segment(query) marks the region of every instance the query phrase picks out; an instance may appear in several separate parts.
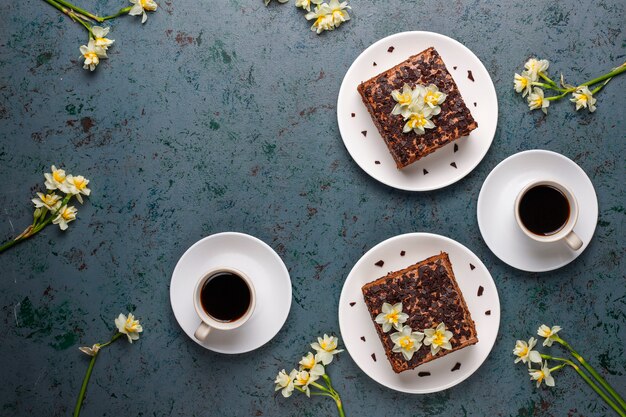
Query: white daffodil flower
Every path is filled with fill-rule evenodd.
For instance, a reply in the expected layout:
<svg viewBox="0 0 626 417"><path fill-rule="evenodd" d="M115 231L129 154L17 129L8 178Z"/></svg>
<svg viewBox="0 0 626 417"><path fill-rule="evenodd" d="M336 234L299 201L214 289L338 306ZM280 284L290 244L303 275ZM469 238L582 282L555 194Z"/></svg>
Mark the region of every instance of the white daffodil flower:
<svg viewBox="0 0 626 417"><path fill-rule="evenodd" d="M324 31L334 30L334 23L330 8L327 3L323 3L315 7L314 11L309 12L305 16L306 19L309 20L315 19L313 24L310 29L318 34Z"/></svg>
<svg viewBox="0 0 626 417"><path fill-rule="evenodd" d="M431 129L436 127L434 123L430 119L432 116L432 109L426 106L421 109L412 109L413 111L408 115L406 124L404 125L403 132L406 133L413 131L417 134L420 135L425 133L425 129Z"/></svg>
<svg viewBox="0 0 626 417"><path fill-rule="evenodd" d="M533 87L533 92L528 95L527 99L530 110L541 109L547 115L547 107L549 107L550 102L545 98L543 90L537 87Z"/></svg>
<svg viewBox="0 0 626 417"><path fill-rule="evenodd" d="M309 384L319 379L319 375L315 375L305 370L302 370L296 374L294 382L294 386L300 386L308 397L310 397L310 391Z"/></svg>
<svg viewBox="0 0 626 417"><path fill-rule="evenodd" d="M576 111L582 108L588 108L590 112L595 112L596 108L595 104L597 100L594 98L592 93L587 86L581 86L583 87L578 87L576 91L572 94L573 98L569 99L576 104Z"/></svg>
<svg viewBox="0 0 626 417"><path fill-rule="evenodd" d="M558 337L557 334L562 328L559 326L555 326L549 327L543 324L537 329L537 334L545 339L542 346L552 346L555 338Z"/></svg>
<svg viewBox="0 0 626 417"><path fill-rule="evenodd" d="M531 363L541 363L542 361L541 357L539 352L533 349L537 342L535 338L531 337L528 342L517 340L513 353L517 357L514 362L517 363L521 360L524 364L528 364L529 369L531 367Z"/></svg>
<svg viewBox="0 0 626 417"><path fill-rule="evenodd" d="M293 369L288 375L284 369L280 371L275 380L275 391L281 390L281 393L285 398L290 397L294 389L294 380L299 371Z"/></svg>
<svg viewBox="0 0 626 417"><path fill-rule="evenodd" d="M147 16L146 11L156 11L159 5L153 0L129 0L133 5L131 9L127 14L135 16L138 15L142 15L142 19L141 24L145 23L147 20Z"/></svg>
<svg viewBox="0 0 626 417"><path fill-rule="evenodd" d="M549 60L539 60L535 58L531 58L526 62L524 66L526 70L527 74L533 82L537 81L540 73L545 73L549 66Z"/></svg>
<svg viewBox="0 0 626 417"><path fill-rule="evenodd" d="M410 108L413 103L418 103L420 97L419 95L419 91L410 87L409 85L405 83L402 88L402 90L393 90L391 93L392 97L397 103L394 107L391 113L394 115L402 114L405 118L408 117L411 112Z"/></svg>
<svg viewBox="0 0 626 417"><path fill-rule="evenodd" d="M317 362L321 362L323 365L327 365L332 362L333 356L338 353L343 352L343 349L337 349L338 342L338 338L333 336L329 336L324 334L323 338L318 336L318 342L312 343L311 346L316 352L315 358Z"/></svg>
<svg viewBox="0 0 626 417"><path fill-rule="evenodd" d="M299 362L300 370L306 370L310 373L319 376L325 375L325 370L323 365L319 363L314 354L309 351L306 356L302 357L301 361Z"/></svg>
<svg viewBox="0 0 626 417"><path fill-rule="evenodd" d="M514 88L517 93L522 93L522 96L525 97L532 91L532 81L529 75L526 71L523 71L521 75L516 73L515 72L514 79Z"/></svg>
<svg viewBox="0 0 626 417"><path fill-rule="evenodd" d="M94 356L97 354L100 349L100 345L98 344L94 344L91 348L89 347L79 347L79 350L84 353L90 356Z"/></svg>
<svg viewBox="0 0 626 417"><path fill-rule="evenodd" d="M431 353L433 356L437 354L441 348L448 350L453 349L449 340L453 337L453 333L447 330L445 325L442 321L435 329L424 329L424 345L431 346Z"/></svg>
<svg viewBox="0 0 626 417"><path fill-rule="evenodd" d="M420 85L416 86L416 90L419 90L419 94L422 98L423 104L429 107L431 111L432 116L438 115L441 110L440 105L446 99L447 95L440 91L437 86L433 84L429 84L428 86L424 86Z"/></svg>
<svg viewBox="0 0 626 417"><path fill-rule="evenodd" d="M68 223L75 220L76 218L77 209L74 207L65 205L58 210L57 216L53 219L52 224L58 224L61 230L66 230L68 227Z"/></svg>
<svg viewBox="0 0 626 417"><path fill-rule="evenodd" d="M529 370L529 375L531 376L531 380L536 380L538 388L544 380L546 386L553 387L555 384L554 378L553 378L546 362L543 364L541 369L537 370L532 370L534 369Z"/></svg>
<svg viewBox="0 0 626 417"><path fill-rule="evenodd" d="M318 5L322 3L322 0L296 0L295 2L295 6L303 9L310 13L311 10L311 5L313 4Z"/></svg>
<svg viewBox="0 0 626 417"><path fill-rule="evenodd" d="M48 190L53 190L57 189L64 184L66 177L65 170L61 169L57 169L53 164L51 167L51 173L44 173L45 180L45 185Z"/></svg>
<svg viewBox="0 0 626 417"><path fill-rule="evenodd" d="M87 186L90 181L82 176L76 176L68 175L63 185L59 187L62 191L68 194L72 194L76 196L81 205L83 202L81 195L89 196L91 191Z"/></svg>
<svg viewBox="0 0 626 417"><path fill-rule="evenodd" d="M46 195L42 193L38 192L36 194L38 197L31 200L34 204L36 208L44 207L51 211L56 211L59 207L61 203L61 197L53 193L50 193Z"/></svg>
<svg viewBox="0 0 626 417"><path fill-rule="evenodd" d="M347 1L341 2L338 0L330 0L328 6L330 9L330 14L335 28L340 26L344 22L350 20L350 17L346 9L351 9L351 7L347 5Z"/></svg>
<svg viewBox="0 0 626 417"><path fill-rule="evenodd" d="M133 314L129 312L128 317L121 313L116 320L115 318L115 324L119 332L127 335L129 343L139 339L139 334L144 330L137 319L136 321Z"/></svg>
<svg viewBox="0 0 626 417"><path fill-rule="evenodd" d="M106 51L116 40L105 38L111 29L108 27L92 26L91 31L94 38L95 45L102 47Z"/></svg>
<svg viewBox="0 0 626 417"><path fill-rule="evenodd" d="M424 333L418 332L413 332L409 326L403 326L400 331L391 334L390 337L394 345L392 351L398 353L402 353L404 357L407 361L411 360L412 356L422 346L422 342L425 336Z"/></svg>
<svg viewBox="0 0 626 417"><path fill-rule="evenodd" d="M87 46L83 45L79 47L80 51L84 58L84 63L83 68L92 71L94 71L101 59L107 58L106 51L103 47L97 46L94 40L90 39Z"/></svg>
<svg viewBox="0 0 626 417"><path fill-rule="evenodd" d="M403 328L402 324L406 322L409 318L408 314L402 312L402 303L399 303L392 305L388 303L383 303L382 312L375 317L375 322L382 325L383 332L388 332L392 326L399 331Z"/></svg>

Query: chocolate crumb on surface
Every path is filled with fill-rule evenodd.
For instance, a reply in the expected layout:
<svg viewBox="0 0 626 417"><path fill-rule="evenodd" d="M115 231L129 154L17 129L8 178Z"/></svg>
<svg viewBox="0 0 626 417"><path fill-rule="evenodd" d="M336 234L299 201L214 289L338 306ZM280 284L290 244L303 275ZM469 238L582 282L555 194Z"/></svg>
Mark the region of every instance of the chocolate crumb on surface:
<svg viewBox="0 0 626 417"><path fill-rule="evenodd" d="M376 266L381 267L384 265L384 261L383 260L379 260L379 261L375 263Z"/></svg>
<svg viewBox="0 0 626 417"><path fill-rule="evenodd" d="M406 253L403 249L400 253L400 256L405 256Z"/></svg>
<svg viewBox="0 0 626 417"><path fill-rule="evenodd" d="M351 113L351 117L355 118L353 117L355 117L355 113Z"/></svg>
<svg viewBox="0 0 626 417"><path fill-rule="evenodd" d="M423 372L419 372L418 375L420 377L424 377L432 375L430 374L432 373L425 371L421 371Z"/></svg>
<svg viewBox="0 0 626 417"><path fill-rule="evenodd" d="M426 169L423 169L423 175L425 175L429 173Z"/></svg>
<svg viewBox="0 0 626 417"><path fill-rule="evenodd" d="M479 295L479 297L483 295L484 289L482 286L479 286L477 294L478 297Z"/></svg>
<svg viewBox="0 0 626 417"><path fill-rule="evenodd" d="M452 162L450 165L455 168L457 168L457 166L455 162Z"/></svg>
<svg viewBox="0 0 626 417"><path fill-rule="evenodd" d="M470 263L469 266L470 264L470 269L473 270L475 269L475 266L474 265Z"/></svg>
<svg viewBox="0 0 626 417"><path fill-rule="evenodd" d="M459 149L458 144L457 145L455 142L453 151L456 153L458 150Z"/></svg>
<svg viewBox="0 0 626 417"><path fill-rule="evenodd" d="M381 164L380 161L375 161L376 166L377 165L380 165Z"/></svg>
<svg viewBox="0 0 626 417"><path fill-rule="evenodd" d="M375 353L372 353L371 356L374 362L376 362L376 357Z"/></svg>
<svg viewBox="0 0 626 417"><path fill-rule="evenodd" d="M361 336L360 339L365 342L366 340L364 336Z"/></svg>
<svg viewBox="0 0 626 417"><path fill-rule="evenodd" d="M475 102L473 103L474 107L477 107L477 103Z"/></svg>
<svg viewBox="0 0 626 417"><path fill-rule="evenodd" d="M453 66L453 70L456 70L457 68L457 66Z"/></svg>
<svg viewBox="0 0 626 417"><path fill-rule="evenodd" d="M351 302L348 304L352 307L357 303L355 302Z"/></svg>
<svg viewBox="0 0 626 417"><path fill-rule="evenodd" d="M485 310L485 315L490 316L491 314L491 310L487 310L486 312Z"/></svg>
<svg viewBox="0 0 626 417"><path fill-rule="evenodd" d="M461 367L461 363L457 362L451 370L451 372L453 372L459 370Z"/></svg>
<svg viewBox="0 0 626 417"><path fill-rule="evenodd" d="M373 66L377 66L377 63L375 62L373 62Z"/></svg>
<svg viewBox="0 0 626 417"><path fill-rule="evenodd" d="M387 51L390 53L391 53L393 52L395 48L392 46L390 46Z"/></svg>
<svg viewBox="0 0 626 417"><path fill-rule="evenodd" d="M366 137L367 135L367 131L365 130L360 132L364 135L362 136Z"/></svg>
<svg viewBox="0 0 626 417"><path fill-rule="evenodd" d="M469 79L473 82L475 81L471 70L468 70L468 79Z"/></svg>

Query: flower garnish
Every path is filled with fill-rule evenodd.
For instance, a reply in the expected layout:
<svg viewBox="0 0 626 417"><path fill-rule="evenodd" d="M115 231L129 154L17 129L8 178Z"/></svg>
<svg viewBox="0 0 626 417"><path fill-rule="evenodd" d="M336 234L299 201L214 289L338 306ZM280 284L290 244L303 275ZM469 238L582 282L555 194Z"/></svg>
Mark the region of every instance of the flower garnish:
<svg viewBox="0 0 626 417"><path fill-rule="evenodd" d="M596 109L595 103L598 101L594 98L592 93L587 86L581 86L583 87L578 87L576 91L572 94L573 98L569 99L576 104L576 112L582 108L588 108L590 112L594 112Z"/></svg>
<svg viewBox="0 0 626 417"><path fill-rule="evenodd" d="M92 26L91 30L94 38L95 45L101 47L106 51L115 41L111 39L105 38L111 29L108 27Z"/></svg>
<svg viewBox="0 0 626 417"><path fill-rule="evenodd" d="M337 349L338 342L338 338L333 336L329 336L325 333L323 337L318 337L318 342L312 343L311 346L317 352L315 356L316 361L321 362L323 365L327 365L332 362L334 355L343 351L342 349Z"/></svg>
<svg viewBox="0 0 626 417"><path fill-rule="evenodd" d="M388 303L383 303L382 308L382 312L375 317L375 322L382 325L383 332L388 332L392 326L399 331L402 329L402 324L406 322L409 318L408 314L402 312L402 302L392 305Z"/></svg>
<svg viewBox="0 0 626 417"><path fill-rule="evenodd" d="M393 90L391 93L392 97L397 103L392 110L391 114L396 115L401 114L406 118L411 113L410 108L412 104L417 102L419 98L419 91L412 89L409 85L405 83L402 88L402 90Z"/></svg>
<svg viewBox="0 0 626 417"><path fill-rule="evenodd" d="M322 3L322 0L296 0L295 2L295 6L303 9L310 13L311 10L311 4L313 4L318 5Z"/></svg>
<svg viewBox="0 0 626 417"><path fill-rule="evenodd" d="M453 336L453 333L447 330L445 325L442 321L435 329L424 329L424 345L431 346L431 353L434 357L440 350L442 348L447 350L451 350L452 348L450 340Z"/></svg>
<svg viewBox="0 0 626 417"><path fill-rule="evenodd" d="M280 371L275 380L275 391L281 390L282 397L288 398L292 393L294 389L294 380L299 371L293 369L288 375L284 369Z"/></svg>
<svg viewBox="0 0 626 417"><path fill-rule="evenodd" d="M142 19L141 24L145 23L147 20L147 16L146 11L156 11L159 5L153 0L129 0L133 5L128 14L134 16L138 15L142 15Z"/></svg>
<svg viewBox="0 0 626 417"><path fill-rule="evenodd" d="M95 344L91 346L93 347L79 347L79 350L89 356L94 356L99 352L100 348L100 344Z"/></svg>
<svg viewBox="0 0 626 417"><path fill-rule="evenodd" d="M45 180L45 185L48 190L55 190L64 184L66 177L65 170L56 168L53 164L51 167L51 173L44 173Z"/></svg>
<svg viewBox="0 0 626 417"><path fill-rule="evenodd" d="M525 364L527 363L529 368L531 367L531 363L541 363L542 361L539 352L533 349L537 342L537 340L531 337L528 342L528 343L522 340L517 340L513 354L517 356L517 357L513 363L517 363L521 361Z"/></svg>
<svg viewBox="0 0 626 417"><path fill-rule="evenodd" d="M307 370L311 373L319 376L324 375L325 372L323 364L318 363L318 360L314 354L309 351L306 356L302 357L301 361L299 362L300 370Z"/></svg>
<svg viewBox="0 0 626 417"><path fill-rule="evenodd" d="M324 31L334 30L334 23L330 7L325 3L317 6L310 12L305 15L306 20L310 20L315 19L313 24L310 29L318 34Z"/></svg>
<svg viewBox="0 0 626 417"><path fill-rule="evenodd" d="M115 325L117 326L119 333L127 335L128 340L131 344L135 340L139 340L139 335L143 330L143 329L138 320L135 320L134 314L130 313L126 317L124 314L120 314L116 320L115 318Z"/></svg>
<svg viewBox="0 0 626 417"><path fill-rule="evenodd" d="M68 194L75 195L78 201L82 204L83 202L81 195L89 196L91 190L87 187L89 180L84 177L80 175L76 176L68 175L65 182L61 187L62 191Z"/></svg>
<svg viewBox="0 0 626 417"><path fill-rule="evenodd" d="M425 129L431 129L437 126L429 119L432 117L432 110L428 107L424 107L420 109L414 109L408 116L405 120L406 120L403 130L404 133L407 133L413 130L416 134L421 135L425 133Z"/></svg>
<svg viewBox="0 0 626 417"><path fill-rule="evenodd" d="M526 70L527 74L533 82L538 80L539 75L546 72L549 66L549 61L544 59L540 60L535 58L531 58L526 62L524 66Z"/></svg>
<svg viewBox="0 0 626 417"><path fill-rule="evenodd" d="M443 102L446 99L447 95L440 91L437 86L433 84L429 84L428 86L417 85L415 89L419 92L419 96L422 97L423 104L430 107L432 116L438 115L441 110L440 106Z"/></svg>
<svg viewBox="0 0 626 417"><path fill-rule="evenodd" d="M541 384L541 383L545 381L545 385L551 387L555 385L555 381L551 374L551 372L546 362L542 365L541 369L537 370L532 370L534 369L529 370L529 375L531 376L531 380L536 380L538 388Z"/></svg>
<svg viewBox="0 0 626 417"><path fill-rule="evenodd" d="M533 87L533 92L529 94L527 99L530 110L541 109L547 115L547 107L549 107L550 103L544 96L543 90L537 87Z"/></svg>
<svg viewBox="0 0 626 417"><path fill-rule="evenodd" d="M523 71L521 75L516 73L515 72L514 79L514 88L517 93L522 93L522 97L526 97L532 90L532 79L526 71Z"/></svg>
<svg viewBox="0 0 626 417"><path fill-rule="evenodd" d="M310 391L309 384L319 379L319 375L314 374L304 370L297 372L294 382L294 385L300 387L307 396L310 397Z"/></svg>
<svg viewBox="0 0 626 417"><path fill-rule="evenodd" d="M61 197L53 193L45 194L38 192L36 194L38 197L31 200L34 204L36 208L44 207L50 211L54 211L60 207L61 203Z"/></svg>
<svg viewBox="0 0 626 417"><path fill-rule="evenodd" d="M542 346L552 346L554 339L558 338L557 333L561 330L561 326L555 326L549 327L543 324L537 329L537 334L545 339Z"/></svg>
<svg viewBox="0 0 626 417"><path fill-rule="evenodd" d="M335 28L339 27L343 23L351 19L346 9L351 9L351 7L347 5L347 1L341 2L338 0L330 0L330 3L328 5L330 9L330 14Z"/></svg>
<svg viewBox="0 0 626 417"><path fill-rule="evenodd" d="M53 224L58 224L61 230L66 230L68 227L68 223L75 220L76 218L77 209L73 206L69 206L65 205L60 208L56 216L52 221Z"/></svg>
<svg viewBox="0 0 626 417"><path fill-rule="evenodd" d="M421 346L425 336L424 333L418 332L413 332L409 326L403 326L401 330L389 336L394 344L392 351L398 353L402 353L404 357L407 361L411 360L413 355Z"/></svg>
<svg viewBox="0 0 626 417"><path fill-rule="evenodd" d="M104 48L96 45L95 41L92 38L85 47L85 45L80 46L80 51L84 58L84 63L83 68L92 71L94 71L96 67L99 63L101 59L107 58L106 52Z"/></svg>

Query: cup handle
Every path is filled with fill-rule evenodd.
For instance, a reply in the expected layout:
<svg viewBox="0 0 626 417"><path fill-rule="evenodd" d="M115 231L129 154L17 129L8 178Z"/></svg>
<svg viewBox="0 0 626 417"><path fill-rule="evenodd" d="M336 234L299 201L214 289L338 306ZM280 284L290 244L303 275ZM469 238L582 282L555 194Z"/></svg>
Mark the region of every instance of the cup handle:
<svg viewBox="0 0 626 417"><path fill-rule="evenodd" d="M197 329L194 334L195 338L200 341L204 341L208 336L211 330L210 326L203 322L202 322Z"/></svg>
<svg viewBox="0 0 626 417"><path fill-rule="evenodd" d="M582 247L583 243L579 237L572 231L567 235L566 235L564 239L567 244L571 249L576 250L580 249Z"/></svg>

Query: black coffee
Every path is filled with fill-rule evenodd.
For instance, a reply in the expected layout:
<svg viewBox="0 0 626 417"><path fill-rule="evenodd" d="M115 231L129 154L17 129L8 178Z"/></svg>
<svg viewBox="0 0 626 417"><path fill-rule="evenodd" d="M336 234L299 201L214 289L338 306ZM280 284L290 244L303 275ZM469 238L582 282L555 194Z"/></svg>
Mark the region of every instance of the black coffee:
<svg viewBox="0 0 626 417"><path fill-rule="evenodd" d="M520 220L528 230L537 235L546 236L552 235L560 231L567 222L570 215L570 209L568 201L566 197L560 190L548 185L539 185L529 189L522 197L519 206L519 212Z"/></svg>
<svg viewBox="0 0 626 417"><path fill-rule="evenodd" d="M217 320L227 322L232 322L242 317L247 311L250 306L251 300L251 292L246 282L238 275L228 272L223 272L215 275L208 279L204 284L201 290L200 297L202 306L206 313Z"/></svg>

